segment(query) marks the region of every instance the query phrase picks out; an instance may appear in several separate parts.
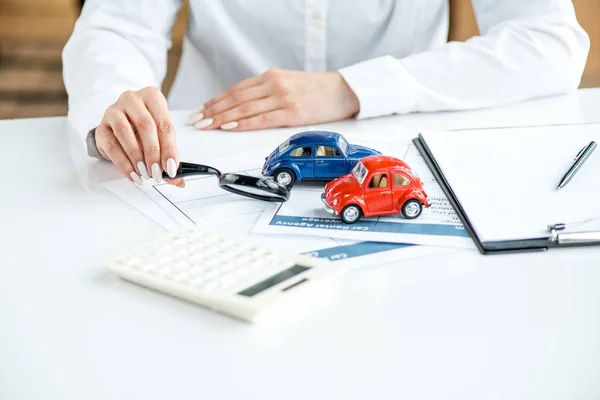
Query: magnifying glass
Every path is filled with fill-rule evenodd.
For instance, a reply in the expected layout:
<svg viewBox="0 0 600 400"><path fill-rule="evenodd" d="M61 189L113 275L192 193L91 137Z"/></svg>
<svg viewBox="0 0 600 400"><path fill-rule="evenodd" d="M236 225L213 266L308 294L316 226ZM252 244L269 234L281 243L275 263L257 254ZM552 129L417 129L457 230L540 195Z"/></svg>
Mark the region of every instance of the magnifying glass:
<svg viewBox="0 0 600 400"><path fill-rule="evenodd" d="M183 178L188 176L201 175L213 175L217 177L219 187L227 191L250 198L266 201L277 202L286 202L289 198L290 192L287 187L278 183L270 177L259 178L250 176L230 173L222 173L214 167L186 162L180 162L176 174L174 178ZM165 172L161 175L166 179L173 179Z"/></svg>

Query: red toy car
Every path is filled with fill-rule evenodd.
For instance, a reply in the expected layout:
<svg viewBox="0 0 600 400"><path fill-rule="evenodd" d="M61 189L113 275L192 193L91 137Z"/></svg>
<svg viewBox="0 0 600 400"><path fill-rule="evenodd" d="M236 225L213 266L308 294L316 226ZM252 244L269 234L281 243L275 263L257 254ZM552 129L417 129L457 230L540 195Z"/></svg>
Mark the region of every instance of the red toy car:
<svg viewBox="0 0 600 400"><path fill-rule="evenodd" d="M421 180L409 167L406 163L399 159L387 156L368 156L360 160L349 174L336 179L327 184L321 198L326 209L331 215L340 216L343 222L350 224L357 222L362 216L367 217L402 213L405 218L410 219L416 218L421 214L423 207L430 207Z"/></svg>

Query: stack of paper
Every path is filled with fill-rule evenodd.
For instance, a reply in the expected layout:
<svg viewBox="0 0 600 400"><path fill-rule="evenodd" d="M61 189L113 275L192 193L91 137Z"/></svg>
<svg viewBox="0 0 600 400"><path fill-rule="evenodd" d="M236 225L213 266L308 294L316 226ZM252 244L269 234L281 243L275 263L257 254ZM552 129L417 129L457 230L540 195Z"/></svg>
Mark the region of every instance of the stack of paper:
<svg viewBox="0 0 600 400"><path fill-rule="evenodd" d="M350 226L326 213L320 200L325 183L297 183L293 188L288 203L271 203L250 199L227 192L218 187L217 179L210 176L186 177L186 185L183 189L150 180L145 181L143 186L138 186L125 179L104 183L105 187L168 229L187 224L198 224L233 234L244 235L263 244L291 251L310 254L361 266L468 248L475 249L474 245L410 140L411 136L401 138L397 135L371 133L368 141L360 140L365 136L344 132L349 142L379 149L386 154L406 160L423 180L431 205L416 220L406 220L400 215L364 219ZM181 160L214 166L223 172L230 172L259 175L265 158L275 147L297 131L283 130L248 133L239 141L232 141L228 134L214 133L180 132Z"/></svg>

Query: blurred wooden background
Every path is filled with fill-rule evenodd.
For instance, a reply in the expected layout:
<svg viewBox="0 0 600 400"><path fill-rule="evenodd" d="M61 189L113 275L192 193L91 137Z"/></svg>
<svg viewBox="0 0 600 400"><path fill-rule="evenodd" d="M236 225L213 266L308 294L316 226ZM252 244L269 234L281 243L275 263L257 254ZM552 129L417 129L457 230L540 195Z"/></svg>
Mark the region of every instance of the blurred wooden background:
<svg viewBox="0 0 600 400"><path fill-rule="evenodd" d="M65 115L67 110L67 99L62 80L60 55L63 47L71 32L79 12L79 0L0 0L0 119L44 116ZM579 21L592 39L592 48L581 87L600 87L600 0L574 0ZM478 34L470 0L450 0L451 8L451 27L449 39L461 41ZM185 22L187 18L187 7L183 7L173 32L173 47L169 53L169 62L168 73L163 86L165 94L171 87L181 51L181 41L185 31Z"/></svg>

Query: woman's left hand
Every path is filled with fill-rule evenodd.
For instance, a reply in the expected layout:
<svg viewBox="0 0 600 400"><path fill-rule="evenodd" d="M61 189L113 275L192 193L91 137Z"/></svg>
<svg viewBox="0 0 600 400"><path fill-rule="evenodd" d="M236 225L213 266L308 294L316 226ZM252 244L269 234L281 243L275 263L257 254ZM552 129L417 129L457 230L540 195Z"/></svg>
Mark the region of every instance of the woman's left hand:
<svg viewBox="0 0 600 400"><path fill-rule="evenodd" d="M193 124L196 128L208 130L217 128L234 131L242 131L282 127L288 127L322 123L346 119L359 111L359 100L339 73L314 73L275 69L271 69L261 75L239 82L206 103L191 115L188 124Z"/></svg>

